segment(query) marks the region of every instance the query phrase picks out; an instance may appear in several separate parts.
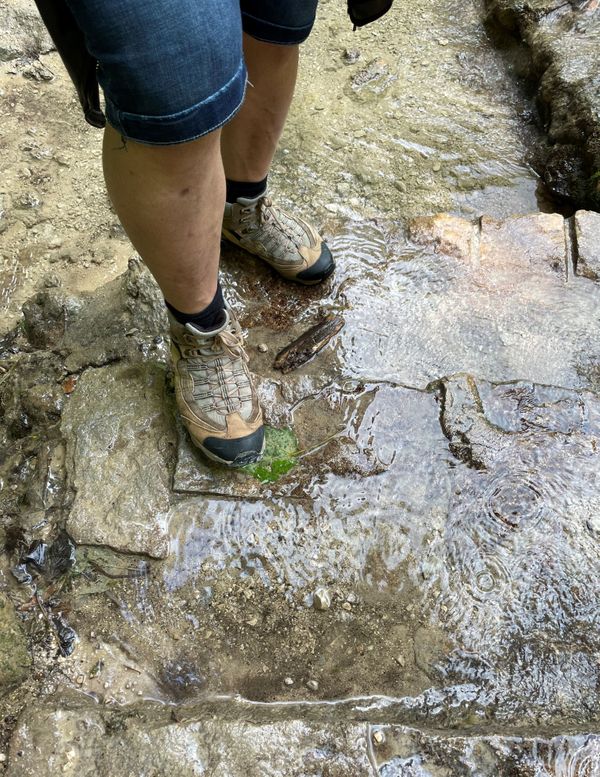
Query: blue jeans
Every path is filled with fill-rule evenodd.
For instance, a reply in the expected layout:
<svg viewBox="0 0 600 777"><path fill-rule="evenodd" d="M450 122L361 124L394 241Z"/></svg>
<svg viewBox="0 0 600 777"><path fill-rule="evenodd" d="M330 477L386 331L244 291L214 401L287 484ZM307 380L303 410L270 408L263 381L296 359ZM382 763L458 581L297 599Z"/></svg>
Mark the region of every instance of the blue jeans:
<svg viewBox="0 0 600 777"><path fill-rule="evenodd" d="M70 8L85 36L88 49L98 62L98 79L104 93L106 117L109 123L126 138L153 145L169 145L193 140L222 126L236 113L243 101L247 77L242 48L242 30L260 41L284 45L299 44L307 38L313 26L318 0L69 0Z"/></svg>

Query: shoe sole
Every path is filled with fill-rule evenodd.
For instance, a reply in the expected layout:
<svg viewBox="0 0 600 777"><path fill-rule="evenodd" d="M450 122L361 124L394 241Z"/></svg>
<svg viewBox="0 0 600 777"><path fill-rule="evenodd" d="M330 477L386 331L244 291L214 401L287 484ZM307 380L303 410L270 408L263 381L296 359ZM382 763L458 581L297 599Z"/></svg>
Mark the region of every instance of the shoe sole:
<svg viewBox="0 0 600 777"><path fill-rule="evenodd" d="M256 257L268 264L278 275L286 280L291 281L306 286L318 285L330 277L335 270L335 264L333 261L331 266L321 278L313 281L307 281L291 276L284 275L277 267L267 259L261 255L248 250L233 234L222 228L222 238L235 245L243 250L248 254Z"/></svg>

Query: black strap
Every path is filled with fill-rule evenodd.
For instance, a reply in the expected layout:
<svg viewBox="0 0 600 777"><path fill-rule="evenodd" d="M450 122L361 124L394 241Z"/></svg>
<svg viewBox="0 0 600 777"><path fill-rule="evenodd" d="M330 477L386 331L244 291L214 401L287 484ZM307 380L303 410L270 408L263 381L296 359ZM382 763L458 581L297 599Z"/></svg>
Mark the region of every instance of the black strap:
<svg viewBox="0 0 600 777"><path fill-rule="evenodd" d="M78 26L65 0L35 0L37 6L41 16L74 83L87 121L92 125L99 128L105 126L106 121L100 105L99 90L96 75L96 61L87 51L84 35Z"/></svg>
<svg viewBox="0 0 600 777"><path fill-rule="evenodd" d="M355 29L377 20L390 10L393 0L348 0L348 12Z"/></svg>

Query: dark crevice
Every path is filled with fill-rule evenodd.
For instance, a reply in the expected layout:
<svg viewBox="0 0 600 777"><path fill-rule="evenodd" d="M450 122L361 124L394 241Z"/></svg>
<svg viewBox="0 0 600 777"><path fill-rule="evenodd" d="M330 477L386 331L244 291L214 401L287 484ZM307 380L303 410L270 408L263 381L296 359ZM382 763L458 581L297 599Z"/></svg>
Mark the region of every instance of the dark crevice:
<svg viewBox="0 0 600 777"><path fill-rule="evenodd" d="M567 277L569 277L571 273L578 276L579 252L577 234L575 222L575 216L570 217L565 219L565 237L566 245L567 267Z"/></svg>

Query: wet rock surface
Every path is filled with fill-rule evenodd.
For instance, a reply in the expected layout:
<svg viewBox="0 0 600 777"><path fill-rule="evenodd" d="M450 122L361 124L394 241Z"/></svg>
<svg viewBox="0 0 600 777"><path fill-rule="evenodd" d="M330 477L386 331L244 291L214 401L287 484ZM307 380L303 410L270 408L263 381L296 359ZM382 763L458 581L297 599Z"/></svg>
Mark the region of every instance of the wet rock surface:
<svg viewBox="0 0 600 777"><path fill-rule="evenodd" d="M1 303L6 314L0 345L0 597L0 767L13 777L50 774L225 775L432 777L442 775L585 777L600 772L598 603L600 380L598 214L581 210L571 216L536 212L536 180L525 160L536 133L528 99L506 74L482 27L480 6L455 2L399 4L380 24L352 35L341 4L323 0L293 110L271 177L283 203L313 214L339 262L335 276L320 288L293 288L241 251L224 247L222 269L228 299L248 332L248 351L269 426L267 455L261 466L233 472L206 463L175 419L164 309L160 294L108 209L96 166L100 136L85 126L55 53L1 57L0 92L7 130L0 157L8 172L0 185ZM545 94L552 105L552 140L558 150L582 145L583 112L571 114L555 86L562 78L575 97L596 84L582 75L593 54L595 4L523 3L514 11L508 0L495 6L504 24L545 45ZM342 316L345 325L318 354L285 375L273 367L274 356L325 315ZM57 548L66 550L65 563L49 563ZM566 79L567 58L579 75Z"/></svg>
<svg viewBox="0 0 600 777"><path fill-rule="evenodd" d="M598 108L600 101L600 15L597 0L564 2L552 0L525 2L518 0L485 0L492 18L513 34L523 40L531 57L530 70L522 75L537 83L541 120L549 141L540 152L537 164L547 187L555 196L576 207L600 208L600 113Z"/></svg>
<svg viewBox="0 0 600 777"><path fill-rule="evenodd" d="M149 764L166 775L177 758L183 773L264 774L341 774L464 774L551 771L557 763L597 763L597 741L583 736L598 726L598 680L597 479L600 415L593 365L600 362L596 334L573 326L573 314L591 317L600 293L597 282L575 272L575 246L593 245L594 216L581 212L573 222L548 213L497 221L442 215L412 220L407 236L387 225L385 261L364 262L374 289L385 276L401 289L416 281L421 304L405 290L397 336L390 322L378 321L381 333L405 338L376 359L367 351L362 298L366 280L354 270L352 257L318 300L321 309L344 310L345 328L318 356L284 377L272 365L272 354L308 326L318 302L308 289L303 316L292 299L270 323L257 301L280 282L258 271L251 288L240 265L228 269L231 285L241 293L269 423L287 439L285 467L265 473L208 467L177 424L161 328L164 322L144 269L134 260L124 276L91 295L72 296L66 306L59 290L26 306L25 316L37 305L52 322L55 309L68 310L67 325L39 350L30 325L9 377L34 373L46 353L52 364L44 379L59 385L63 402L47 424L53 441L34 523L18 518L29 506L16 487L9 526L23 525L24 543L41 532L50 539L62 525L78 545L74 566L51 586L36 584L51 624L59 616L77 636L76 648L47 687L54 692L37 712L33 702L21 715L11 743L9 775L34 774L40 757L65 770L85 774L92 752L95 774L111 774L118 762L140 776ZM126 342L109 363L81 367L83 356L95 354L105 331ZM36 447L28 431L7 430L28 457ZM430 327L405 322L431 306ZM331 242L336 253L350 238L343 228ZM354 225L357 258L374 240L364 241ZM37 484L41 465L20 477ZM59 636L53 627L43 637L50 646ZM20 402L13 400L9 417L18 418ZM149 331L127 331L135 319ZM269 355L255 347L263 341L273 345ZM66 371L65 362L81 364L78 373ZM94 337L85 324L94 310Z"/></svg>
<svg viewBox="0 0 600 777"><path fill-rule="evenodd" d="M595 281L600 281L600 244L597 238L600 228L600 214L593 212L582 211L575 214L574 222L575 232L575 249L576 273Z"/></svg>
<svg viewBox="0 0 600 777"><path fill-rule="evenodd" d="M0 594L0 697L14 686L23 681L29 672L31 664L31 659L27 649L27 641L20 622L16 614L12 603L5 594Z"/></svg>
<svg viewBox="0 0 600 777"><path fill-rule="evenodd" d="M120 772L139 777L148 773L162 777L176 772L188 776L206 773L219 777L262 777L266 775L364 777L376 774L386 777L409 777L489 775L594 775L600 767L600 741L596 736L521 737L517 736L432 734L408 726L371 723L378 713L358 707L346 710L351 719L342 725L333 721L321 706L262 709L239 703L239 720L234 719L217 703L177 711L177 720L169 719L169 713L148 705L121 712L103 709L68 699L41 708L16 729L11 751L10 777L31 777L48 769L56 773L104 777ZM51 742L70 741L69 750L52 748ZM40 750L33 744L46 743Z"/></svg>
<svg viewBox="0 0 600 777"><path fill-rule="evenodd" d="M124 552L144 553L152 557L164 557L169 549L166 519L169 507L169 466L170 450L173 446L172 420L165 406L164 372L159 368L116 365L100 370L88 369L81 376L63 415L62 432L66 440L66 467L69 487L75 492L65 528L77 543L107 545Z"/></svg>

